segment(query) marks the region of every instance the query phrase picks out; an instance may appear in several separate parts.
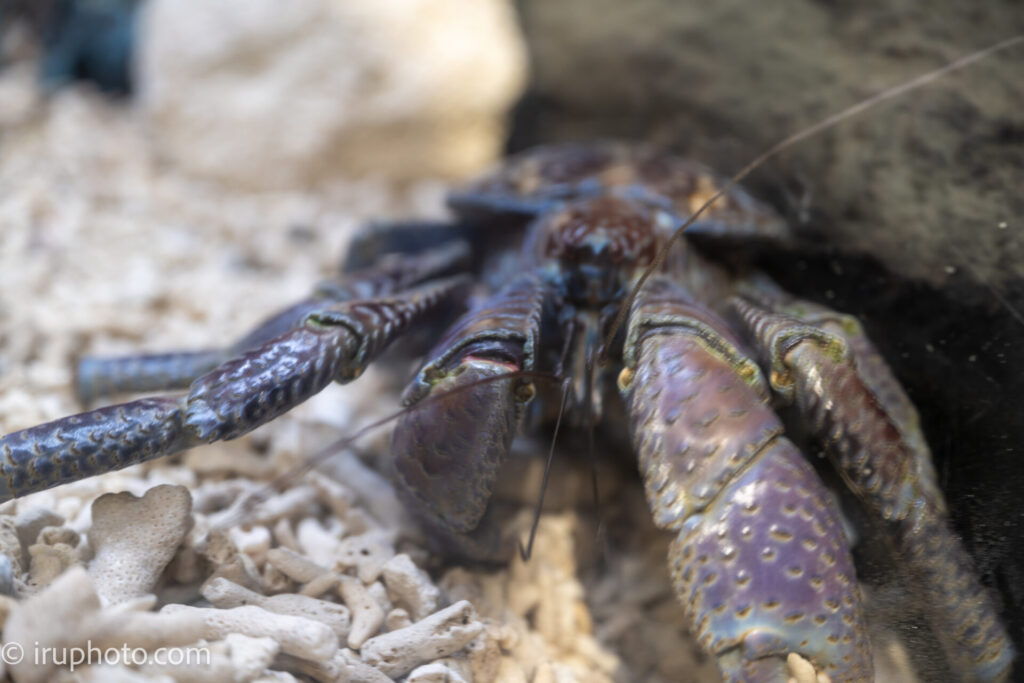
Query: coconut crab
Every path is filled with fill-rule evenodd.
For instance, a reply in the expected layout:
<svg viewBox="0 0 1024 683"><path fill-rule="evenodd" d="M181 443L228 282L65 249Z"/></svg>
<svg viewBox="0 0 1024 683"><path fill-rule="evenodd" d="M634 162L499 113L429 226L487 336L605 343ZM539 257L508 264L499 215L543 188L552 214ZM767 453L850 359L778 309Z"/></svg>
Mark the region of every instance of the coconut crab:
<svg viewBox="0 0 1024 683"><path fill-rule="evenodd" d="M318 287L312 296L272 317L227 350L82 361L77 378L83 400L119 392L188 389L187 395L146 398L87 412L4 436L0 444L6 498L205 443L239 436L281 414L333 382L354 380L387 345L448 303L465 300L471 258L486 276L475 288L480 300L445 332L403 397L407 406L392 439L399 487L423 523L449 552L472 560L503 561L515 548L489 514L488 499L519 423L548 421L556 412L584 426L626 415L655 523L675 534L669 565L691 629L729 680L769 680L783 675L786 654L797 651L836 680L871 679L870 650L849 548L832 498L784 429L773 408L786 403L826 443L842 478L891 535L932 609L933 626L962 675L992 680L1006 675L1014 652L952 531L913 408L854 319L790 296L762 276L706 257L698 241L786 240L786 227L767 208L735 188L691 227L686 242L661 264L630 305L625 326L615 335L619 307L680 225L723 183L706 169L646 147L596 144L542 148L517 157L449 199L458 219L453 224L397 225L372 230L355 244L345 274ZM503 237L523 242L520 250L506 250Z"/></svg>

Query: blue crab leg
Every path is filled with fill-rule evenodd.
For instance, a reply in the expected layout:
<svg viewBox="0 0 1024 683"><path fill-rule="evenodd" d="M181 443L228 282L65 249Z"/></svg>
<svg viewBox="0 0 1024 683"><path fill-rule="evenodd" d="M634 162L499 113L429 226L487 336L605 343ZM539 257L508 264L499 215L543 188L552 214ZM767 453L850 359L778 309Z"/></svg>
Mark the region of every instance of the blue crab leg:
<svg viewBox="0 0 1024 683"><path fill-rule="evenodd" d="M901 559L923 600L935 631L955 671L970 680L1001 680L1007 676L1015 653L990 598L975 576L971 560L950 527L944 500L937 483L929 451L912 404L854 318L781 294L770 282L758 280L744 298L734 300L735 309L762 354L764 365L771 368L771 382L776 394L792 402L825 445L850 488L888 525Z"/></svg>
<svg viewBox="0 0 1024 683"><path fill-rule="evenodd" d="M851 555L832 498L800 452L784 435L782 424L769 405L769 389L755 362L743 354L722 320L692 301L685 291L663 278L654 278L636 300L630 318L619 385L628 408L646 494L657 525L676 534L669 553L673 579L692 631L706 652L714 656L726 681L786 681L786 656L797 652L836 681L871 681L872 661Z"/></svg>
<svg viewBox="0 0 1024 683"><path fill-rule="evenodd" d="M308 315L299 325L194 380L186 396L148 398L78 414L0 437L0 501L120 468L204 443L236 438L277 417L323 389L332 381L346 382L356 378L389 343L468 283L468 277L456 277L433 281L391 297L332 303Z"/></svg>
<svg viewBox="0 0 1024 683"><path fill-rule="evenodd" d="M75 371L75 393L81 405L88 407L101 398L123 393L127 394L184 389L197 377L213 369L227 358L221 349L192 350L110 357L85 357L80 359Z"/></svg>
<svg viewBox="0 0 1024 683"><path fill-rule="evenodd" d="M250 332L227 348L145 354L117 357L86 357L79 362L75 379L76 393L81 403L87 406L97 399L122 393L137 393L188 388L192 381L232 358L259 347L296 326L309 315L332 303L384 296L438 276L447 274L464 265L470 251L466 242L454 241L445 245L411 256L394 255L378 256L375 265L357 270L338 278L320 283L309 297L270 316Z"/></svg>
<svg viewBox="0 0 1024 683"><path fill-rule="evenodd" d="M430 354L427 362L402 396L404 405L421 407L404 415L394 431L392 447L399 491L435 540L447 551L471 560L495 562L508 560L515 546L507 539L500 539L497 528L486 515L493 486L534 389L528 380L485 381L518 370L533 370L546 289L533 274L520 277L459 319ZM447 394L435 400L427 400L434 392Z"/></svg>

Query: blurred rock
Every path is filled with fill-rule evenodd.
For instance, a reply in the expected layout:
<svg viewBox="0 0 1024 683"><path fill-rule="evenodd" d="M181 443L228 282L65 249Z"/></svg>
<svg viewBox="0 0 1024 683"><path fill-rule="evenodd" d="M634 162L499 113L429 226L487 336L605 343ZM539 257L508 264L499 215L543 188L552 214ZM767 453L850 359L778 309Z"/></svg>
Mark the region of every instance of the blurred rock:
<svg viewBox="0 0 1024 683"><path fill-rule="evenodd" d="M142 11L137 72L141 104L152 125L153 139L163 154L189 171L242 186L272 188L323 183L341 175L380 173L404 179L433 175L458 179L498 156L505 133L503 116L522 90L526 59L515 17L506 0L304 0L300 2L285 0L154 0Z"/></svg>
<svg viewBox="0 0 1024 683"><path fill-rule="evenodd" d="M40 94L36 87L35 76L31 67L27 64L17 64L6 68L0 73L0 131L9 129L21 124L27 123L37 113L40 102Z"/></svg>
<svg viewBox="0 0 1024 683"><path fill-rule="evenodd" d="M100 90L113 94L128 94L131 90L130 61L134 49L135 29L134 23L139 0L47 0L38 4L44 9L36 9L37 14L45 12L41 34L44 49L40 76L47 88L52 90L76 80L90 81Z"/></svg>

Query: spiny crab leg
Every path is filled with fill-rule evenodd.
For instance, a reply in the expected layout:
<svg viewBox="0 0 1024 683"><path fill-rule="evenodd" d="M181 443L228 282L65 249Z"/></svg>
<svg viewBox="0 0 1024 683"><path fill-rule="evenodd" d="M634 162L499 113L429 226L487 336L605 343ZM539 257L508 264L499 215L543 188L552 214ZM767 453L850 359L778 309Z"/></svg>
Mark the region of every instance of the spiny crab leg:
<svg viewBox="0 0 1024 683"><path fill-rule="evenodd" d="M851 555L833 500L805 458L783 434L783 426L769 405L769 389L756 364L742 353L722 320L690 299L683 289L662 278L654 278L637 298L630 316L620 388L628 408L646 494L657 525L676 534L669 553L673 580L691 628L705 650L715 656L726 681L786 681L786 659L789 653L801 654L835 681L871 681L872 661Z"/></svg>
<svg viewBox="0 0 1024 683"><path fill-rule="evenodd" d="M459 276L434 281L389 297L331 303L305 317L299 325L196 379L184 397L163 397L142 399L67 417L0 437L0 501L109 471L205 443L236 438L286 412L335 381L346 382L356 378L390 342L468 284L468 277Z"/></svg>
<svg viewBox="0 0 1024 683"><path fill-rule="evenodd" d="M734 299L734 309L760 351L765 367L769 367L773 391L794 404L828 450L848 485L888 527L914 585L921 594L935 633L959 675L975 680L999 680L1007 676L1015 653L990 598L975 576L971 560L951 529L931 461L931 457L911 403L855 319L816 305L792 299L760 280L745 298Z"/></svg>

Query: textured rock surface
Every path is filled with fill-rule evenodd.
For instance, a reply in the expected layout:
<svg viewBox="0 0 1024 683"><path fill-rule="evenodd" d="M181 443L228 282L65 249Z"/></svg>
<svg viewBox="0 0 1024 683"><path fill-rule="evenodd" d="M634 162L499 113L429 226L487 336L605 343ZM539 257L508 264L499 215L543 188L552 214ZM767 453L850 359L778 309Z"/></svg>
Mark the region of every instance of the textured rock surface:
<svg viewBox="0 0 1024 683"><path fill-rule="evenodd" d="M369 3L356 0L235 0L212 4L197 0L156 0L148 6L141 23L138 80L142 105L151 118L153 136L165 155L193 172L250 187L274 188L328 182L340 174L374 173L411 179L430 174L461 178L495 157L503 140L505 112L519 94L525 75L525 55L514 17L506 0L381 1Z"/></svg>

